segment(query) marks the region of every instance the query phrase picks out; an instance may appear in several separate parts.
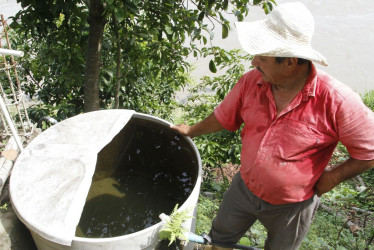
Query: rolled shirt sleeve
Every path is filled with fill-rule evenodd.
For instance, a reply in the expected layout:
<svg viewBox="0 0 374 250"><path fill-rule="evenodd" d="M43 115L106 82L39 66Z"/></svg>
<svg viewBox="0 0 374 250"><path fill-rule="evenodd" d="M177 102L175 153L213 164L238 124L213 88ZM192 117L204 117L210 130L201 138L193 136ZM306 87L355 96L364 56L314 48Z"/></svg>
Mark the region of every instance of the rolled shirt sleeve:
<svg viewBox="0 0 374 250"><path fill-rule="evenodd" d="M339 140L345 145L352 158L359 160L374 160L374 114L362 101L360 97L357 93L351 92L337 108L336 115L337 127Z"/></svg>
<svg viewBox="0 0 374 250"><path fill-rule="evenodd" d="M245 93L248 82L247 82L258 78L258 76L253 79L248 75L253 75L254 73L253 71L242 76L239 80L234 86L233 88L224 99L216 108L214 111L214 114L216 118L226 130L234 131L240 128L244 121L241 114L243 105L243 93Z"/></svg>

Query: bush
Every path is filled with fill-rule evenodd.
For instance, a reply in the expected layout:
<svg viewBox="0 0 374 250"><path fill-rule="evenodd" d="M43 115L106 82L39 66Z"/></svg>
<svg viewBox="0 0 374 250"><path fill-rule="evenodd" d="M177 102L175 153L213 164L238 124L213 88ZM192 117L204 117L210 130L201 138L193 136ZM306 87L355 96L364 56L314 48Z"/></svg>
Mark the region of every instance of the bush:
<svg viewBox="0 0 374 250"><path fill-rule="evenodd" d="M240 54L238 50L227 51L213 46L207 54L216 54L214 61L219 67L222 72L226 71L226 74L211 78L207 77L203 77L201 82L189 90L191 94L186 103L180 105L183 115L182 120L190 124L194 124L202 120L212 113L214 109L223 99L243 74L245 70L242 62L249 61L249 56L244 56ZM194 138L195 143L200 152L203 163L207 168L207 172L212 168L218 167L225 163L240 163L241 141L240 135L241 129L235 132L223 131ZM212 94L205 93L211 90ZM209 177L209 172L204 176ZM209 178L204 180L209 181Z"/></svg>
<svg viewBox="0 0 374 250"><path fill-rule="evenodd" d="M367 106L373 111L374 111L374 90L370 90L372 91L368 91L361 96L363 101L366 105Z"/></svg>

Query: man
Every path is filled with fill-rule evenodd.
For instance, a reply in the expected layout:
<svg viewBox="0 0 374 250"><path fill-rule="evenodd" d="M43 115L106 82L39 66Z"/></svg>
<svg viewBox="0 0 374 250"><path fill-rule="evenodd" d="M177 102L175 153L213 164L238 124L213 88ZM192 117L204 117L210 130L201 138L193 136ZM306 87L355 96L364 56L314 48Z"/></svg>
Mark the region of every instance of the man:
<svg viewBox="0 0 374 250"><path fill-rule="evenodd" d="M210 235L214 240L226 243L236 243L258 218L269 233L264 249L297 249L308 231L321 195L331 190L340 183L369 169L374 165L374 115L362 102L360 97L349 88L325 73L315 68L313 62L328 66L325 58L310 47L314 28L314 18L304 5L298 2L280 4L266 19L251 23L236 23L240 42L244 50L254 56L252 64L255 68L244 75L210 116L193 126L184 125L170 126L180 133L192 137L227 129L232 131L236 130L244 123L242 134L241 168L234 178L230 187L226 192L218 213L212 224ZM324 170L339 140L348 148L351 158L333 170Z"/></svg>

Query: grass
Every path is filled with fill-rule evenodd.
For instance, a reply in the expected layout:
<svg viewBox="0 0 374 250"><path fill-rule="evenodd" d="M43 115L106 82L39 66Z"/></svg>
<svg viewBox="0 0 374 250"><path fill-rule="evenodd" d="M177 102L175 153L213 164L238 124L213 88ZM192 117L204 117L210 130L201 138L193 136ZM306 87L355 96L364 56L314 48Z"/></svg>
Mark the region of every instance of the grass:
<svg viewBox="0 0 374 250"><path fill-rule="evenodd" d="M308 234L299 249L368 249L373 250L374 246L371 242L374 234L374 230L373 215L369 215L352 212L349 205L355 202L351 201L347 203L332 196L322 199L323 204L330 204L336 214L330 214L320 208L317 212ZM196 230L196 234L208 233L210 229L211 223L218 209L221 202L221 197L213 196L206 197L201 195L199 198L198 206ZM257 221L248 231L243 238L241 242L249 242L246 245L259 248L263 248L267 235L265 228ZM346 214L348 218L358 224L361 229L353 234L349 229L343 227L347 220L337 215L339 213ZM349 185L349 184L337 186L335 193L342 193L342 197L346 197L344 193Z"/></svg>

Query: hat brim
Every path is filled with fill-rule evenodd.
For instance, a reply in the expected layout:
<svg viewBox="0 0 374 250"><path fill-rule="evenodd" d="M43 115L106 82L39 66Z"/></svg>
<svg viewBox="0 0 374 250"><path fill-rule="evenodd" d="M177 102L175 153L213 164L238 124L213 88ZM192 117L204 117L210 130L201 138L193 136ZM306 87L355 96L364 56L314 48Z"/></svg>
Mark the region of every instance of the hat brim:
<svg viewBox="0 0 374 250"><path fill-rule="evenodd" d="M238 38L243 50L252 55L272 56L277 57L294 57L301 58L313 61L322 65L327 66L328 64L325 58L319 53L313 49L312 49L310 45L302 45L295 43L292 41L288 41L272 32L266 28L265 23L264 25L265 20L260 20L253 22L237 22L235 23L238 33Z"/></svg>

